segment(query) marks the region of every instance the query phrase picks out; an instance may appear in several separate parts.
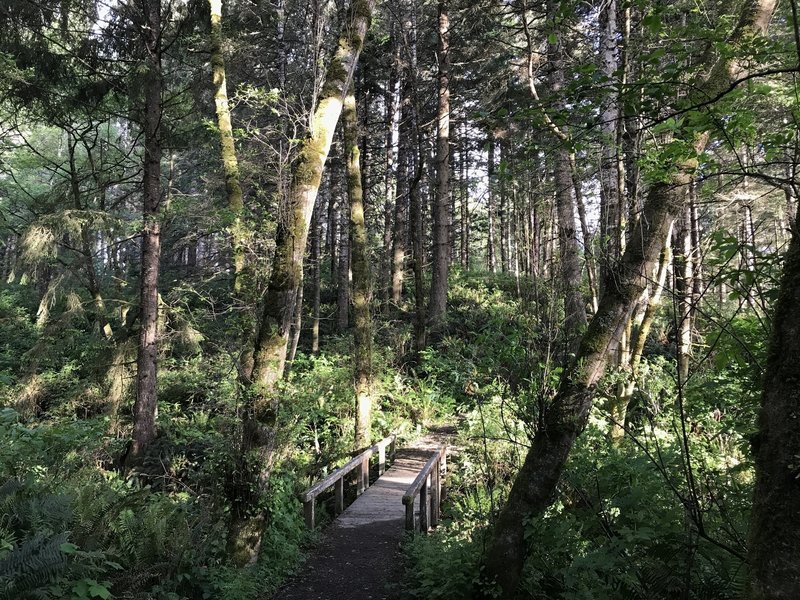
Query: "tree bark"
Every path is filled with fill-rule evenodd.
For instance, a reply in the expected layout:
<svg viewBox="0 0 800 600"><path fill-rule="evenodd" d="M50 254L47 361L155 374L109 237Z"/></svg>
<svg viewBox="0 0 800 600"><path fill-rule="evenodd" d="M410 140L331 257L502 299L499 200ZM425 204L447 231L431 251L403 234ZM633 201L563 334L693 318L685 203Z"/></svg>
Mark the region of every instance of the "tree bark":
<svg viewBox="0 0 800 600"><path fill-rule="evenodd" d="M488 135L487 189L488 207L487 205L488 218L487 245L487 267L491 273L497 273L496 246L496 238L495 223L496 219L495 196L495 140L493 132Z"/></svg>
<svg viewBox="0 0 800 600"><path fill-rule="evenodd" d="M632 309L646 287L644 273L649 273L657 259L673 221L682 211L698 161L695 157L679 161L669 181L653 183L632 233L631 241L621 259L614 286L608 287L601 298L598 310L582 340L577 354L564 371L557 394L547 409L520 471L515 480L507 502L497 520L485 560L487 575L497 581L503 598L512 598L519 582L526 555L524 521L541 514L552 501L555 490L575 439L586 425L595 387L602 375L621 335L630 320ZM713 97L725 90L742 71L733 60L717 58L710 53L706 60L707 70L694 81L699 98ZM735 46L744 36L765 33L775 5L775 0L749 0L742 10L740 20L728 42ZM704 151L709 135L686 132L697 154ZM800 503L795 502L791 509L796 511ZM792 543L797 552L795 531ZM800 564L795 555L791 564ZM783 477L791 473L784 469Z"/></svg>
<svg viewBox="0 0 800 600"><path fill-rule="evenodd" d="M465 271L469 271L470 267L470 225L469 202L469 166L470 162L467 117L465 113L462 125L463 133L459 137L460 156L459 163L460 215L460 258L461 268Z"/></svg>
<svg viewBox="0 0 800 600"><path fill-rule="evenodd" d="M788 600L800 597L800 470L797 463L800 452L800 428L797 423L800 404L800 381L797 366L800 361L800 232L794 224L792 237L785 261L779 296L775 308L758 425L758 433L753 440L756 470L756 479L748 549L748 559L750 570L750 597L754 600Z"/></svg>
<svg viewBox="0 0 800 600"><path fill-rule="evenodd" d="M400 45L397 39L396 26L392 25L390 36L390 46L393 50L392 60L385 98L386 110L386 166L384 182L385 194L382 263L384 269L381 275L381 299L387 304L391 295L393 266L392 243L392 219L398 194L397 167L397 154L396 150L399 140L399 120L400 90L399 85Z"/></svg>
<svg viewBox="0 0 800 600"><path fill-rule="evenodd" d="M312 237L311 244L312 292L312 344L311 348L312 354L318 354L320 341L320 319L321 297L321 241L319 215L323 205L318 199L313 215L311 226L311 233Z"/></svg>
<svg viewBox="0 0 800 600"><path fill-rule="evenodd" d="M350 205L351 255L353 282L352 302L354 311L354 371L356 410L355 433L355 448L369 446L372 409L372 334L371 311L372 276L369 264L369 256L367 232L364 214L363 192L360 163L360 151L357 143L358 123L355 96L352 92L346 97L343 116L344 122L345 152L347 164L347 186Z"/></svg>
<svg viewBox="0 0 800 600"><path fill-rule="evenodd" d="M344 333L349 325L350 289L350 275L351 265L350 246L351 236L347 206L345 200L350 191L349 172L349 167L346 163L347 157L347 150L345 149L341 168L346 170L346 176L342 182L346 189L340 190L342 194L342 200L340 204L339 217L339 242L338 263L336 271L337 309L336 327L339 333ZM340 166L337 161L337 171Z"/></svg>
<svg viewBox="0 0 800 600"><path fill-rule="evenodd" d="M233 272L233 288L236 295L242 292L242 275L245 263L245 233L243 219L244 202L240 181L238 161L235 146L227 88L226 73L223 49L222 22L222 0L210 0L211 22L210 51L215 104L227 198L227 205L230 212L231 223L229 230L231 241Z"/></svg>
<svg viewBox="0 0 800 600"><path fill-rule="evenodd" d="M447 0L438 0L438 7L438 97L436 166L437 174L436 199L433 212L433 260L430 297L428 307L428 323L432 329L438 328L445 318L448 288L448 276L450 260L450 100L449 17Z"/></svg>
<svg viewBox="0 0 800 600"><path fill-rule="evenodd" d="M232 485L233 506L228 534L228 551L234 563L240 565L249 564L258 556L266 515L256 508L260 492L266 489L273 459L277 402L273 389L284 373L289 335L302 278L304 258L310 223L325 165L346 94L349 89L375 4L375 0L354 0L340 34L336 52L328 68L318 104L312 116L310 130L304 142L294 170L285 217L278 222L275 253L260 326L256 339L252 372L245 382L252 388L243 411L243 431L236 480ZM250 456L255 449L257 456Z"/></svg>
<svg viewBox="0 0 800 600"><path fill-rule="evenodd" d="M144 21L142 29L147 59L146 60L144 123L143 219L140 284L140 327L137 356L136 399L133 409L133 443L127 459L135 461L140 458L157 435L156 422L157 417L158 293L159 265L161 248L159 211L161 188L160 182L161 166L161 152L160 127L162 114L161 97L163 82L161 68L161 0L142 0L141 5Z"/></svg>
<svg viewBox="0 0 800 600"><path fill-rule="evenodd" d="M614 282L610 281L616 263L620 258L624 250L623 231L625 220L623 203L624 193L624 169L621 173L621 150L618 143L621 119L621 113L619 107L620 95L619 90L613 88L603 99L601 106L601 123L602 145L600 161L600 194L601 198L599 231L600 237L599 268L600 292ZM610 0L605 3L600 15L600 45L603 74L610 83L614 81L620 65L620 58L618 54L618 9L617 0Z"/></svg>
<svg viewBox="0 0 800 600"><path fill-rule="evenodd" d="M265 298L263 313L257 339L251 381L268 392L281 377L284 369L289 331L301 277L309 226L324 167L331 145L335 129L342 110L343 100L351 82L376 0L357 0L353 4L338 43L337 50L326 74L318 106L314 112L308 137L304 142L294 173L288 201L289 205L286 218L279 221L276 239L276 247L271 276Z"/></svg>

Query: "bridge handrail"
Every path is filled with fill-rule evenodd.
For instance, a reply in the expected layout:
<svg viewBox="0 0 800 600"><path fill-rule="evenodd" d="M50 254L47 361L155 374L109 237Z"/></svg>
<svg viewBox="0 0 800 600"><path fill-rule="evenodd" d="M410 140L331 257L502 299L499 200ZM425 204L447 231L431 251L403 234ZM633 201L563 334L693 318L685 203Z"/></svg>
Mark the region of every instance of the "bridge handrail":
<svg viewBox="0 0 800 600"><path fill-rule="evenodd" d="M446 446L442 446L435 452L431 456L407 490L402 499L405 508L405 529L412 532L415 528L414 509L415 498L419 495L420 517L419 525L421 533L427 533L429 525L436 526L439 520L442 491L442 480L446 472L446 456L447 450Z"/></svg>
<svg viewBox="0 0 800 600"><path fill-rule="evenodd" d="M386 450L389 446L389 458L394 457L396 442L396 433L374 444L332 472L323 479L305 490L300 497L304 505L305 520L307 528L313 529L315 525L315 503L317 496L332 486L336 485L335 496L335 513L340 515L344 508L344 478L358 467L361 469L357 480L357 494L359 495L369 487L369 460L377 452L379 457L378 466L379 476L384 473L386 465Z"/></svg>

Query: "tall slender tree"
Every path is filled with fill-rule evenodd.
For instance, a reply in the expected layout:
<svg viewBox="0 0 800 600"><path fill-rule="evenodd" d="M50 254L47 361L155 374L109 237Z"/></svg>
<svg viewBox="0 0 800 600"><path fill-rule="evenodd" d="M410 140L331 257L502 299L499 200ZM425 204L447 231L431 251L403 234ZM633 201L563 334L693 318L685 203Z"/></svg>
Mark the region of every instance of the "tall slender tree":
<svg viewBox="0 0 800 600"><path fill-rule="evenodd" d="M356 409L355 436L355 446L359 448L369 444L372 413L372 336L371 309L372 277L369 261L368 237L364 215L364 203L358 139L358 122L355 96L352 88L345 100L343 118L346 162L347 160L347 185L350 208L351 256L353 280L352 301L354 312L353 344Z"/></svg>
<svg viewBox="0 0 800 600"><path fill-rule="evenodd" d="M161 69L162 47L161 0L138 0L137 7L141 20L141 33L145 50L144 101L142 124L144 135L143 202L143 227L141 237L140 324L137 359L136 396L133 411L133 443L128 459L134 461L141 457L156 436L157 400L158 321L159 301L158 283L161 248L161 139L163 75Z"/></svg>
<svg viewBox="0 0 800 600"><path fill-rule="evenodd" d="M436 197L433 212L433 259L431 289L427 315L429 324L433 328L439 327L445 316L448 288L448 277L450 261L450 169L450 51L449 47L450 27L448 7L448 0L438 0L438 46L437 50L438 74L438 101L436 162L437 178Z"/></svg>
<svg viewBox="0 0 800 600"><path fill-rule="evenodd" d="M243 219L244 204L230 110L227 87L227 80L223 47L222 16L222 0L209 0L211 15L210 51L215 104L228 208L231 214L230 232L233 269L233 289L238 294L242 289L242 275L245 259L245 235Z"/></svg>

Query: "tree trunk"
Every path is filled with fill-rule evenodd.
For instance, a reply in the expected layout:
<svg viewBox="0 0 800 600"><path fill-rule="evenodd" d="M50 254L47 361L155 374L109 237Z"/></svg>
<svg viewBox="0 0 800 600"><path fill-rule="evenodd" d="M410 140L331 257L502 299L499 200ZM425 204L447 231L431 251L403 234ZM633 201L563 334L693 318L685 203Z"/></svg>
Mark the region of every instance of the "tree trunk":
<svg viewBox="0 0 800 600"><path fill-rule="evenodd" d="M448 276L450 260L450 97L449 23L448 0L438 0L438 44L437 55L439 72L436 165L437 175L436 200L433 212L433 261L430 297L428 307L428 321L432 329L440 327L445 317L448 288Z"/></svg>
<svg viewBox="0 0 800 600"><path fill-rule="evenodd" d="M558 391L543 417L541 426L515 480L506 505L499 515L485 559L487 575L498 582L504 598L512 598L518 585L526 554L523 522L541 514L550 503L573 443L585 426L591 406L595 386L606 370L607 362L630 319L632 309L645 288L646 279L642 274L648 273L659 256L672 222L681 213L698 161L694 157L677 163L669 181L654 183L632 232L633 243L628 245L615 275L615 285L605 289L598 310L581 342L577 355L564 371ZM693 83L699 98L713 97L725 90L742 71L735 61L718 59L709 52L706 72ZM775 0L749 0L743 9L741 18L728 43L735 46L745 35L765 33L775 5ZM708 142L708 134L686 134L699 155ZM787 539L796 549L796 531ZM800 503L786 504L796 511ZM795 555L789 565L800 564ZM792 472L784 469L783 478Z"/></svg>
<svg viewBox="0 0 800 600"><path fill-rule="evenodd" d="M488 137L487 188L488 207L487 205L488 219L487 244L487 267L491 273L497 273L496 256L496 240L495 223L496 219L495 210L495 142L493 131Z"/></svg>
<svg viewBox="0 0 800 600"><path fill-rule="evenodd" d="M470 267L470 230L469 207L469 145L467 119L466 114L462 123L463 133L459 137L460 146L459 175L460 199L460 260L461 266L464 271L469 271Z"/></svg>
<svg viewBox="0 0 800 600"><path fill-rule="evenodd" d="M349 173L349 165L345 164L347 158L345 150L341 167L346 170L346 178L342 182L347 189L340 189L342 201L338 212L339 218L339 242L338 263L336 272L337 306L337 314L336 323L338 332L343 333L347 330L349 323L350 289L350 245L351 235L348 218L345 199L350 190ZM337 170L340 164L336 163Z"/></svg>
<svg viewBox="0 0 800 600"><path fill-rule="evenodd" d="M302 330L302 314L304 290L302 280L298 290L298 297L295 306L295 310L290 335L290 344L287 359L287 366L284 372L284 378L288 377L297 352L300 337Z"/></svg>
<svg viewBox="0 0 800 600"><path fill-rule="evenodd" d="M587 324L585 304L580 288L582 278L579 245L576 235L573 196L573 184L568 151L558 150L555 167L556 205L558 217L558 234L561 263L561 276L564 293L565 323L564 333L571 351L576 351L580 336Z"/></svg>
<svg viewBox="0 0 800 600"><path fill-rule="evenodd" d="M391 292L391 299L394 305L399 306L402 301L403 286L405 278L406 243L408 224L408 207L409 195L408 164L410 137L409 125L410 115L410 97L407 104L404 98L400 130L400 135L397 166L397 191L395 199L394 221L392 239Z"/></svg>
<svg viewBox="0 0 800 600"><path fill-rule="evenodd" d="M385 193L382 266L384 267L381 277L381 298L387 305L391 294L393 265L392 246L392 219L398 194L397 169L397 155L396 150L399 140L399 120L400 90L399 85L400 47L396 33L396 27L392 26L390 36L390 45L393 50L393 58L388 81L385 101L386 107L386 167L384 183Z"/></svg>
<svg viewBox="0 0 800 600"><path fill-rule="evenodd" d="M159 265L161 248L159 207L160 203L161 145L160 135L162 79L161 64L161 0L142 0L141 4L144 21L142 29L147 57L146 61L144 123L143 218L140 286L140 327L137 356L136 397L133 410L133 443L128 458L135 461L140 458L157 435L156 424L157 414L158 294Z"/></svg>
<svg viewBox="0 0 800 600"><path fill-rule="evenodd" d="M505 140L500 140L500 162L501 168L499 186L499 208L498 212L499 228L500 262L501 271L505 274L508 270L508 251L507 218L508 203L507 200L507 163L506 158L507 152L506 148L507 144Z"/></svg>
<svg viewBox="0 0 800 600"><path fill-rule="evenodd" d="M691 205L688 201L679 220L676 235L674 266L675 278L675 292L677 299L677 336L679 381L683 383L688 379L692 345L692 311L694 286L693 281L693 264L692 259L694 255L692 244L692 226Z"/></svg>
<svg viewBox="0 0 800 600"><path fill-rule="evenodd" d="M231 240L233 271L233 290L238 295L242 290L242 277L245 261L245 235L243 219L243 194L241 186L227 91L226 74L223 49L222 24L222 0L209 0L211 12L211 26L210 51L215 103L228 207L232 221L229 229Z"/></svg>
<svg viewBox="0 0 800 600"><path fill-rule="evenodd" d="M302 280L303 266L309 227L324 169L346 93L349 89L375 4L375 0L355 0L343 25L336 52L328 69L317 106L312 116L310 130L303 144L294 170L285 217L278 222L275 253L260 326L256 340L252 372L247 382L252 388L243 411L243 428L240 457L233 489L233 507L228 535L228 549L233 562L240 565L250 563L257 557L266 516L256 508L260 493L266 489L273 459L277 399L273 394L275 385L284 373L289 333ZM252 450L257 450L257 456L250 456Z"/></svg>
<svg viewBox="0 0 800 600"><path fill-rule="evenodd" d="M312 343L311 350L313 354L319 354L320 334L319 328L320 324L321 290L321 241L319 215L323 205L318 199L313 215L311 226L311 233L312 237L311 244L312 288Z"/></svg>
<svg viewBox="0 0 800 600"><path fill-rule="evenodd" d="M355 436L355 448L369 446L372 408L372 330L370 306L372 278L370 270L367 232L364 215L363 193L360 163L360 152L357 142L357 121L355 94L351 93L346 97L343 116L344 122L345 152L347 164L347 178L350 207L350 216L353 288L352 300L354 312L354 372L356 407Z"/></svg>
<svg viewBox="0 0 800 600"><path fill-rule="evenodd" d="M750 570L750 597L754 600L796 599L800 597L800 472L798 464L800 453L800 429L797 416L800 403L800 381L797 366L800 362L800 232L795 224L785 261L780 290L772 322L773 329L770 341L757 434L753 440L756 470L756 479L750 529L748 559Z"/></svg>
<svg viewBox="0 0 800 600"><path fill-rule="evenodd" d="M601 106L601 122L602 144L599 175L601 200L599 233L600 237L599 268L600 292L613 283L610 279L613 274L614 267L620 258L624 249L623 235L624 219L623 201L624 195L624 173L620 173L621 152L618 143L621 118L619 106L620 97L619 90L613 89L604 97ZM600 15L600 46L603 75L613 82L620 65L618 53L618 9L617 0L610 0L605 3Z"/></svg>
<svg viewBox="0 0 800 600"><path fill-rule="evenodd" d="M268 392L282 375L285 362L289 331L301 277L309 226L324 167L331 145L336 125L340 116L344 97L349 87L371 18L375 0L356 0L351 7L350 13L339 39L337 51L328 69L318 105L312 117L309 134L304 143L294 171L286 218L279 221L272 271L265 298L262 318L257 340L251 381Z"/></svg>

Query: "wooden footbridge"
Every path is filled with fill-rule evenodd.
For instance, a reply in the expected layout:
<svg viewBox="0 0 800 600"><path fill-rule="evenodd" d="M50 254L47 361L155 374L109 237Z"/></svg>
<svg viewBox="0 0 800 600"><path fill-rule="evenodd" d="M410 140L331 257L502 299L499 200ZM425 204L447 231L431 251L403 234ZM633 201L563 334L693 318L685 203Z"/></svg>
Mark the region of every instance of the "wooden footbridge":
<svg viewBox="0 0 800 600"><path fill-rule="evenodd" d="M386 438L361 453L304 492L302 496L307 527L317 527L317 511L321 496L333 489L333 509L336 519L326 530L319 545L293 580L274 596L274 600L387 600L398 598L402 564L397 555L406 530L427 532L438 523L447 465L446 435L434 433L395 454L395 437ZM353 479L357 498L345 508L346 484ZM378 478L370 485L371 462Z"/></svg>

